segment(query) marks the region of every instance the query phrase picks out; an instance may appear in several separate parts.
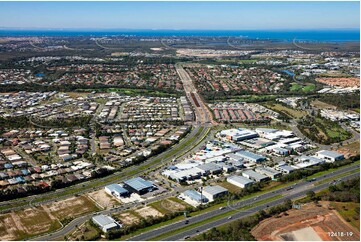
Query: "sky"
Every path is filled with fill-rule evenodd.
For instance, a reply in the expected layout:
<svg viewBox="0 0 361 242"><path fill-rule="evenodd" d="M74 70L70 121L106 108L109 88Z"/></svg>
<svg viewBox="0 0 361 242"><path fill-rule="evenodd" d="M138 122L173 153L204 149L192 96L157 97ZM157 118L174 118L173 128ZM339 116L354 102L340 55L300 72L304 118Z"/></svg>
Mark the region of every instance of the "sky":
<svg viewBox="0 0 361 242"><path fill-rule="evenodd" d="M118 29L184 29L189 30L193 29L200 30L240 30L305 29L328 29L351 28L360 28L360 4L357 0L353 2L0 2L0 28L65 28Z"/></svg>

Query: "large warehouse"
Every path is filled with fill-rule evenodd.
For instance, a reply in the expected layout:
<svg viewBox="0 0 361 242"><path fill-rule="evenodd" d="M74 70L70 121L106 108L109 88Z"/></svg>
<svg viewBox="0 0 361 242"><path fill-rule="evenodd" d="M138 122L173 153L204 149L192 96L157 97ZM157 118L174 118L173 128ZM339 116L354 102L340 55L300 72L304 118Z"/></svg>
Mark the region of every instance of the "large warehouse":
<svg viewBox="0 0 361 242"><path fill-rule="evenodd" d="M138 177L125 181L124 184L124 188L129 191L132 192L134 192L141 195L151 191L155 190L156 188L152 182L142 179L144 178Z"/></svg>
<svg viewBox="0 0 361 242"><path fill-rule="evenodd" d="M257 182L265 181L269 180L269 177L265 175L259 173L252 170L247 170L242 172L242 176L247 177L245 178L251 179Z"/></svg>
<svg viewBox="0 0 361 242"><path fill-rule="evenodd" d="M235 154L243 158L244 160L255 163L259 163L265 160L266 160L266 158L260 155L256 154L255 153L243 150L238 152Z"/></svg>
<svg viewBox="0 0 361 242"><path fill-rule="evenodd" d="M99 215L92 217L92 221L104 232L106 233L112 230L117 229L122 227L121 224L117 223L112 217L105 215L99 214L101 215Z"/></svg>
<svg viewBox="0 0 361 242"><path fill-rule="evenodd" d="M217 185L215 186L208 186L204 187L202 192L205 197L210 201L212 201L217 198L224 196L228 194L228 190L227 189L222 187L222 186Z"/></svg>
<svg viewBox="0 0 361 242"><path fill-rule="evenodd" d="M243 177L235 175L236 176L232 176L227 178L227 182L228 182L238 187L243 188L244 188L253 184L254 182L251 180L245 177Z"/></svg>
<svg viewBox="0 0 361 242"><path fill-rule="evenodd" d="M316 153L317 157L318 157L325 160L327 162L332 162L342 160L344 159L344 155L340 153L332 151L324 150L322 150Z"/></svg>
<svg viewBox="0 0 361 242"><path fill-rule="evenodd" d="M105 187L105 191L109 194L114 196L117 197L117 198L122 197L129 195L129 191L125 189L121 186L118 184L112 184Z"/></svg>

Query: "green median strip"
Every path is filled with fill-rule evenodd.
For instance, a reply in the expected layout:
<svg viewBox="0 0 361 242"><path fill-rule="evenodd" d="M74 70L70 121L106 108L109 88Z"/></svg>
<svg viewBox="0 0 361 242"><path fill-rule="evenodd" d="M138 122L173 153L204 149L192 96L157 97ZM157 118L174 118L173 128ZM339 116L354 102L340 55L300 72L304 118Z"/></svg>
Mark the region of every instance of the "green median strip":
<svg viewBox="0 0 361 242"><path fill-rule="evenodd" d="M273 201L277 199L282 198L282 195L278 195L259 201L243 207L239 209L230 211L214 216L211 218L195 223L190 224L179 229L170 231L166 233L163 233L162 235L147 239L147 240L154 241L159 241L166 238L176 234L182 233L183 232L214 221L230 216L241 211L244 211L253 207L269 202Z"/></svg>
<svg viewBox="0 0 361 242"><path fill-rule="evenodd" d="M330 178L325 179L321 181L314 183L314 185L319 185L327 183L332 181L343 177L349 175L356 173L359 173L360 170L357 168L358 169L354 169L350 171L340 174Z"/></svg>

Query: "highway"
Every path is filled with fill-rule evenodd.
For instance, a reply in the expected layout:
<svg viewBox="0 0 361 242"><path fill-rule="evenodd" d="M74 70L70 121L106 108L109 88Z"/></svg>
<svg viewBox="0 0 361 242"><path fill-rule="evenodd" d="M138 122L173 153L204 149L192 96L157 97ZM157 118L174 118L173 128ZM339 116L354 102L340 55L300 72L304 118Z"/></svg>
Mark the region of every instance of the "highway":
<svg viewBox="0 0 361 242"><path fill-rule="evenodd" d="M176 70L183 84L184 89L187 97L188 99L191 103L194 109L195 114L197 123L199 123L203 125L210 124L216 124L212 117L212 115L198 93L196 87L195 87L191 78L189 75L183 68L180 64L176 64Z"/></svg>
<svg viewBox="0 0 361 242"><path fill-rule="evenodd" d="M176 233L173 235L163 239L163 240L168 241L184 240L185 237L190 236L194 236L200 233L208 230L211 228L219 226L239 219L248 216L257 212L282 203L287 199L295 200L295 199L303 197L309 191L317 191L325 189L329 186L329 183L327 183L311 187L300 192L290 194L278 199L259 205L258 205L246 210L238 212L232 215L232 219L229 219L226 217L207 223L186 231L180 233ZM355 174L348 175L340 179L345 180L355 177L359 176L359 173L353 173Z"/></svg>
<svg viewBox="0 0 361 242"><path fill-rule="evenodd" d="M292 186L294 188L295 184L276 190L260 195L257 200L258 201L265 199L270 198L279 194L284 194L288 192L291 197L293 198L300 194L300 193L304 195L309 189L318 189L318 186L314 188L312 183L305 181L301 181L297 183L297 193L295 193L291 190L287 190ZM195 223L212 218L213 217L228 212L232 209L239 209L246 205L252 204L255 201L254 198L250 198L235 204L231 205L222 210L217 209L192 217L188 218L189 224ZM156 237L170 231L175 231L185 226L185 218L184 220L162 227L156 230L149 231L133 237L128 240L134 241L141 241ZM329 173L318 178L317 180L318 182L341 174L355 169L359 168L359 165L353 165L348 167L342 168L332 173ZM166 240L173 241L180 238L167 238ZM282 198L282 201L287 198L287 194L286 196ZM208 225L208 228L210 228L214 225ZM328 182L325 186L325 187L329 186ZM238 214L233 217L237 218ZM245 211L240 212L245 214ZM250 211L246 210L248 213ZM253 209L250 210L253 211Z"/></svg>

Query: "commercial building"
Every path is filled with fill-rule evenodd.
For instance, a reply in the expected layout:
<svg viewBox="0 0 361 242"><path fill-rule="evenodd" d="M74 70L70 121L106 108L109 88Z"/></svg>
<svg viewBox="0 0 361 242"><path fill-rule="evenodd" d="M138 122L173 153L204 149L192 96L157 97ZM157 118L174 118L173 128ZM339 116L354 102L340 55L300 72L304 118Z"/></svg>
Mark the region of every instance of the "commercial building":
<svg viewBox="0 0 361 242"><path fill-rule="evenodd" d="M260 155L256 154L255 153L243 150L244 151L240 151L235 154L243 158L244 160L255 163L259 163L265 160L266 160L266 158Z"/></svg>
<svg viewBox="0 0 361 242"><path fill-rule="evenodd" d="M186 190L183 194L184 196L190 198L192 200L197 202L198 203L204 203L208 202L208 200L205 196L198 192L194 190Z"/></svg>
<svg viewBox="0 0 361 242"><path fill-rule="evenodd" d="M277 168L277 169L281 171L281 172L285 174L289 174L294 171L297 170L297 169L291 166L286 165L282 165Z"/></svg>
<svg viewBox="0 0 361 242"><path fill-rule="evenodd" d="M282 173L270 167L264 166L263 167L259 167L255 168L255 171L259 173L267 176L271 178L271 179L275 179L281 176L282 174Z"/></svg>
<svg viewBox="0 0 361 242"><path fill-rule="evenodd" d="M227 178L227 182L228 182L238 187L243 188L244 188L253 184L254 182L251 180L245 177L234 175L236 176L232 176Z"/></svg>
<svg viewBox="0 0 361 242"><path fill-rule="evenodd" d="M203 188L202 194L210 201L212 201L217 198L224 196L228 194L228 190L227 189L222 187L222 186L217 185L215 186L207 186Z"/></svg>
<svg viewBox="0 0 361 242"><path fill-rule="evenodd" d="M239 128L240 129L232 129L224 130L220 132L221 137L226 137L228 140L239 141L245 140L258 137L258 135L255 131L247 129L243 129Z"/></svg>
<svg viewBox="0 0 361 242"><path fill-rule="evenodd" d="M242 172L242 176L247 177L245 178L251 179L257 182L259 182L269 180L269 177L259 173L252 170L249 170Z"/></svg>
<svg viewBox="0 0 361 242"><path fill-rule="evenodd" d="M109 194L114 196L117 197L117 198L122 197L129 195L129 191L125 189L121 186L118 184L112 184L105 187L105 191Z"/></svg>
<svg viewBox="0 0 361 242"><path fill-rule="evenodd" d="M129 191L137 193L141 195L154 190L156 188L152 182L142 179L144 178L138 177L125 181L124 184L124 188Z"/></svg>
<svg viewBox="0 0 361 242"><path fill-rule="evenodd" d="M198 169L199 169L202 175L217 174L222 173L223 170L222 167L219 166L213 163L207 163L200 165L195 168Z"/></svg>
<svg viewBox="0 0 361 242"><path fill-rule="evenodd" d="M122 225L115 221L112 217L105 215L99 215L92 217L92 220L102 231L106 233L112 230L121 228L122 226Z"/></svg>
<svg viewBox="0 0 361 242"><path fill-rule="evenodd" d="M325 160L327 162L332 162L342 160L344 159L344 155L337 152L325 150L322 150L316 153L317 158L318 157Z"/></svg>

